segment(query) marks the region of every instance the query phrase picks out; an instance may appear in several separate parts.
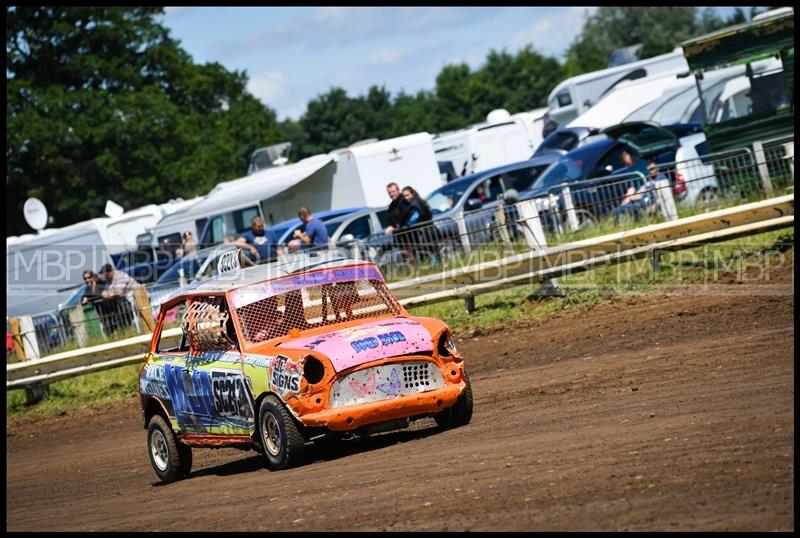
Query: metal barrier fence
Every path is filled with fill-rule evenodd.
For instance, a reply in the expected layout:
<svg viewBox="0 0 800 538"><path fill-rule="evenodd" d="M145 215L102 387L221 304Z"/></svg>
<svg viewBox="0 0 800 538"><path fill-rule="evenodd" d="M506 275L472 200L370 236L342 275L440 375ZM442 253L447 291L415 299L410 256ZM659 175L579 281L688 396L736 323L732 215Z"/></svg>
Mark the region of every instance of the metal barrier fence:
<svg viewBox="0 0 800 538"><path fill-rule="evenodd" d="M541 250L580 238L587 238L616 230L677 219L690 214L759 200L793 191L793 137L754 143L754 149L740 149L677 162L661 162L649 177L640 172L594 178L555 186L542 196L528 199L522 192L521 201L506 204L502 199L487 203L483 208L458 214L455 218L443 218L395 232L391 237L381 234L339 245L350 257L372 261L380 266L388 281L404 280L458 263L476 250L488 248L509 251ZM23 344L27 358L36 358L58 351L147 332L162 302L180 288L175 284L152 284L137 288L138 300L133 292L124 300L113 304L83 305L33 315L12 332Z"/></svg>

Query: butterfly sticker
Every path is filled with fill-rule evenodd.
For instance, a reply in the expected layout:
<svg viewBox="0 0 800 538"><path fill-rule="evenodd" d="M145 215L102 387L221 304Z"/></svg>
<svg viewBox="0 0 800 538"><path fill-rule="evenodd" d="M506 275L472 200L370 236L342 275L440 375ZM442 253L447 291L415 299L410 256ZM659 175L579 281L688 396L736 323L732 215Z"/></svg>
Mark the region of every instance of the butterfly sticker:
<svg viewBox="0 0 800 538"><path fill-rule="evenodd" d="M399 394L400 382L399 375L396 368L392 368L389 382L378 385L377 388L386 394L391 396L395 396Z"/></svg>
<svg viewBox="0 0 800 538"><path fill-rule="evenodd" d="M375 373L371 373L367 378L366 383L361 383L354 379L349 381L349 385L355 394L361 398L365 397L369 394L374 394L375 390L376 381L376 377Z"/></svg>

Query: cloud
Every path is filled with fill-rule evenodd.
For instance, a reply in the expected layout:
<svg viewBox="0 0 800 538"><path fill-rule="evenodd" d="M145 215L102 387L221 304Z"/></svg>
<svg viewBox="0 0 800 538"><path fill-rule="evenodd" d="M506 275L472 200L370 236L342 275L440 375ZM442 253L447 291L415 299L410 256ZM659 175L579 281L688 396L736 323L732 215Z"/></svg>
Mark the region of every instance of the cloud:
<svg viewBox="0 0 800 538"><path fill-rule="evenodd" d="M267 105L275 106L271 104L282 98L286 93L288 88L287 79L281 72L275 71L266 71L256 75L249 80L247 86L248 91Z"/></svg>
<svg viewBox="0 0 800 538"><path fill-rule="evenodd" d="M539 52L549 55L561 56L580 32L583 26L586 16L593 14L596 9L595 7L571 7L562 9L560 13L541 18L528 28L518 33L512 37L509 44L512 48L517 49L530 44Z"/></svg>
<svg viewBox="0 0 800 538"><path fill-rule="evenodd" d="M400 62L404 58L414 53L416 49L378 49L367 57L367 64L371 65L380 64L392 64Z"/></svg>
<svg viewBox="0 0 800 538"><path fill-rule="evenodd" d="M358 44L371 39L382 39L388 37L399 37L406 38L411 34L419 35L431 31L440 31L444 28L455 26L465 27L471 24L481 22L498 13L498 9L476 8L445 8L403 7L384 8L370 7L345 8L340 7L328 7L307 10L284 24L271 26L236 39L214 43L213 48L215 56L227 58L250 52L256 49L276 49L293 46L301 46L309 50Z"/></svg>

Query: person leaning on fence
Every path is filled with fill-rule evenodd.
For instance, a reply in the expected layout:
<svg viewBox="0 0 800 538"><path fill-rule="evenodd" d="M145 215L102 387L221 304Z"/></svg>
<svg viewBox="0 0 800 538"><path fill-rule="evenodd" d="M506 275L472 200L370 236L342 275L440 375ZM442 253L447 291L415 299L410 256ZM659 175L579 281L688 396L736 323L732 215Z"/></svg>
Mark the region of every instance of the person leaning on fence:
<svg viewBox="0 0 800 538"><path fill-rule="evenodd" d="M86 289L81 300L82 305L90 304L95 310L103 328L107 334L112 330L109 324L108 308L109 304L102 296L102 292L106 290L106 283L100 279L99 275L88 269L83 272L82 277L86 286Z"/></svg>
<svg viewBox="0 0 800 538"><path fill-rule="evenodd" d="M120 270L116 270L113 265L107 264L102 267L101 271L104 275L108 287L100 293L105 302L106 315L109 331L112 332L129 327L133 321L133 310L131 304L127 298L127 294L133 290L137 283L131 276Z"/></svg>
<svg viewBox="0 0 800 538"><path fill-rule="evenodd" d="M324 225L320 220L315 218L309 208L302 206L298 212L298 216L305 226L305 232L299 229L294 231L293 237L303 242L303 246L310 246L317 249L327 246L329 241L329 235Z"/></svg>
<svg viewBox="0 0 800 538"><path fill-rule="evenodd" d="M197 251L197 245L193 238L191 231L186 231L183 235L183 245L182 243L183 257L189 254Z"/></svg>
<svg viewBox="0 0 800 538"><path fill-rule="evenodd" d="M652 159L647 162L647 167L648 175L646 181L637 189L630 187L625 194L621 203L614 211L614 222L618 224L621 216L628 213L632 213L634 220L639 220L642 215L655 211L657 204L657 192L656 181L665 179L664 175L660 172L655 162Z"/></svg>
<svg viewBox="0 0 800 538"><path fill-rule="evenodd" d="M283 255L283 250L282 246L278 245L278 240L275 234L272 230L265 230L263 220L258 216L254 216L251 220L251 229L243 234L240 238L235 241L235 246L249 252L251 258L257 263L265 263L273 260L277 256Z"/></svg>
<svg viewBox="0 0 800 538"><path fill-rule="evenodd" d="M420 229L420 225L430 221L432 218L432 213L426 201L411 186L406 186L402 191L402 195L409 207L404 220L401 226L402 233L397 237L398 243L402 250L406 252L404 256L415 259L417 249L420 245L430 247L427 243L437 242L438 236L426 235L424 230ZM431 227L430 231L435 231L436 227Z"/></svg>

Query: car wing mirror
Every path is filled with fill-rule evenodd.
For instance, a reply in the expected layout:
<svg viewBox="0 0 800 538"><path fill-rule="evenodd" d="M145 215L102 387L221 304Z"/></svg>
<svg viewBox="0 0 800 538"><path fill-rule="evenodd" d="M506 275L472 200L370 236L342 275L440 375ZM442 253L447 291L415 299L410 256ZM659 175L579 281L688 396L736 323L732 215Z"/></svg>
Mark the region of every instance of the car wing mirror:
<svg viewBox="0 0 800 538"><path fill-rule="evenodd" d="M465 211L469 211L481 208L482 206L482 202L477 198L469 198L466 202L464 208Z"/></svg>
<svg viewBox="0 0 800 538"><path fill-rule="evenodd" d="M351 244L355 242L355 238L353 234L344 234L344 235L340 237L338 243L337 241L337 245L344 246Z"/></svg>

